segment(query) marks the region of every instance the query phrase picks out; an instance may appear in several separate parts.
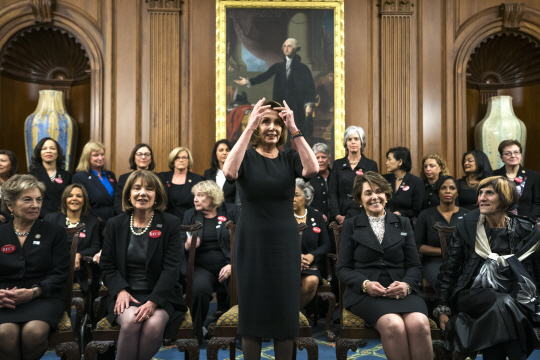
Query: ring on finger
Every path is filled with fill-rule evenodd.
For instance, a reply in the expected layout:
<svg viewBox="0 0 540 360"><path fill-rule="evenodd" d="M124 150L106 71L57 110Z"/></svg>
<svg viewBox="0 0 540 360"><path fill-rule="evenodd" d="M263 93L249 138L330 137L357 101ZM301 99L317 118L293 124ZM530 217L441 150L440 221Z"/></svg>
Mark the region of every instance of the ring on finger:
<svg viewBox="0 0 540 360"><path fill-rule="evenodd" d="M146 317L148 320L150 317L150 315L147 314Z"/></svg>

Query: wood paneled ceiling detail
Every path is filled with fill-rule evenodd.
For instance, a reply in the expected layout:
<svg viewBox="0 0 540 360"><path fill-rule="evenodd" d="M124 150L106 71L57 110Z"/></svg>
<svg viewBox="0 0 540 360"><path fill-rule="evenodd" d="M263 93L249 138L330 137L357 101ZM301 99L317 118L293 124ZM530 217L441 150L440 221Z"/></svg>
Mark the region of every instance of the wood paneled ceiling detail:
<svg viewBox="0 0 540 360"><path fill-rule="evenodd" d="M79 83L88 81L90 74L90 67L89 60L84 49L81 44L73 35L59 28L38 26L30 28L16 34L6 43L0 55L0 63L2 75L29 82L49 84L60 83Z"/></svg>
<svg viewBox="0 0 540 360"><path fill-rule="evenodd" d="M519 87L540 84L540 47L537 40L531 38L526 35L517 33L500 33L487 38L478 45L468 61L467 68L467 87L478 89L498 89Z"/></svg>

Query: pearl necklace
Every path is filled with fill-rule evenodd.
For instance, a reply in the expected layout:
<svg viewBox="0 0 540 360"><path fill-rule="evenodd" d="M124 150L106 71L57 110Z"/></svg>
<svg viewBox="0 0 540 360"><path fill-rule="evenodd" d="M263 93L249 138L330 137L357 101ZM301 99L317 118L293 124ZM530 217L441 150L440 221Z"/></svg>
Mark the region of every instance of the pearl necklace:
<svg viewBox="0 0 540 360"><path fill-rule="evenodd" d="M68 217L66 215L66 227L69 228L74 228L78 226L80 222L80 220L75 223L76 224L71 223Z"/></svg>
<svg viewBox="0 0 540 360"><path fill-rule="evenodd" d="M140 229L136 232L133 227L133 221L134 215L132 212L130 222L130 227L132 234L136 236L140 236L146 233L150 227L151 224L153 219L154 214L153 212L150 220L148 224L143 231Z"/></svg>
<svg viewBox="0 0 540 360"><path fill-rule="evenodd" d="M300 216L293 213L296 218L301 219L305 218L307 215L307 211L308 213L307 208L303 216Z"/></svg>
<svg viewBox="0 0 540 360"><path fill-rule="evenodd" d="M16 234L18 236L28 236L30 233L30 231L21 233L16 231L14 228L15 235Z"/></svg>

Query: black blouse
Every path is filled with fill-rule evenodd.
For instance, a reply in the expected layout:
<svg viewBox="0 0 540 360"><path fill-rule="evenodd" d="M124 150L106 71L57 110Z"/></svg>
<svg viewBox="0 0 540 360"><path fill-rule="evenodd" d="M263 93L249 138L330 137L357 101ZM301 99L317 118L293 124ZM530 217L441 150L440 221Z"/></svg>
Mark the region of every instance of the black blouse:
<svg viewBox="0 0 540 360"><path fill-rule="evenodd" d="M463 207L469 210L473 210L478 208L477 203L476 186L471 187L467 184L466 177L464 177L458 180L461 189L458 198L458 203L460 207Z"/></svg>
<svg viewBox="0 0 540 360"><path fill-rule="evenodd" d="M335 218L335 216L340 215L345 216L348 210L354 207L354 201L352 195L352 190L354 182L356 176L368 171L378 172L378 167L376 162L367 158L363 154L358 164L352 170L347 157L337 160L333 163L332 170L329 177L329 209L331 218Z"/></svg>
<svg viewBox="0 0 540 360"><path fill-rule="evenodd" d="M470 210L460 207L457 212L453 214L449 223L444 216L440 213L437 207L432 207L421 212L418 216L414 230L416 244L419 250L422 245L426 245L440 248L441 246L438 231L433 228L433 225L439 222L443 225L452 227L457 225L469 211Z"/></svg>

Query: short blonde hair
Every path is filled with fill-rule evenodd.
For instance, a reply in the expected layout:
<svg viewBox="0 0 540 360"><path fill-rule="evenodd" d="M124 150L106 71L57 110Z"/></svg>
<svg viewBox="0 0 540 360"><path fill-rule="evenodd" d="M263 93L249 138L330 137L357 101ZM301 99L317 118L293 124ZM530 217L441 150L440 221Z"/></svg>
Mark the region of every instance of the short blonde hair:
<svg viewBox="0 0 540 360"><path fill-rule="evenodd" d="M216 207L220 207L224 202L224 196L223 192L217 184L217 183L211 180L206 180L197 183L193 186L191 191L194 196L198 190L199 191L202 192L212 199L213 203Z"/></svg>
<svg viewBox="0 0 540 360"><path fill-rule="evenodd" d="M174 170L174 165L176 158L180 152L184 151L187 153L188 157L188 170L190 170L193 166L193 158L191 153L187 148L183 147L177 147L171 151L168 157L168 165L170 169L170 170Z"/></svg>
<svg viewBox="0 0 540 360"><path fill-rule="evenodd" d="M23 175L19 174L16 174L11 177L3 184L1 189L2 193L2 209L6 214L11 212L8 207L8 205L12 205L23 192L30 190L36 189L36 188L40 190L42 197L46 190L45 184L39 181L32 175L27 174Z"/></svg>
<svg viewBox="0 0 540 360"><path fill-rule="evenodd" d="M276 145L278 147L286 143L288 134L288 129L285 123L281 117L279 117L280 124L282 129L280 136ZM250 145L254 148L258 146L261 140L258 127L252 134L250 141ZM273 109L277 107L282 107L281 104L275 101L267 101L261 105L263 106L270 105L270 108ZM276 109L275 111L279 113Z"/></svg>
<svg viewBox="0 0 540 360"><path fill-rule="evenodd" d="M514 181L509 181L506 177L500 176L493 176L481 180L477 187L476 194L478 199L478 197L481 189L492 186L494 190L499 196L500 200L500 204L498 209L503 210L506 212L513 208L518 203L519 199L519 195L515 186Z"/></svg>
<svg viewBox="0 0 540 360"><path fill-rule="evenodd" d="M378 173L372 171L368 171L362 175L359 175L355 177L353 188L353 198L355 202L359 205L363 206L361 195L362 197L363 185L364 183L368 183L372 188L374 183L376 185L385 193L386 198L386 202L392 198L392 187L384 177Z"/></svg>
<svg viewBox="0 0 540 360"><path fill-rule="evenodd" d="M96 141L89 141L84 147L78 164L75 172L88 172L90 169L90 157L92 152L101 150L101 149L105 150L105 146L101 143Z"/></svg>
<svg viewBox="0 0 540 360"><path fill-rule="evenodd" d="M431 159L435 160L441 169L439 176L440 177L447 175L450 175L447 164L444 158L440 155L436 153L432 153L427 155L422 159L421 166L421 170L420 174L422 179L426 180L427 178L424 172L424 164L427 159Z"/></svg>
<svg viewBox="0 0 540 360"><path fill-rule="evenodd" d="M122 193L122 208L124 212L134 212L134 207L131 201L131 190L133 186L138 179L142 179L142 182L149 186L154 188L156 193L154 203L152 206L154 210L160 211L164 211L167 205L167 194L161 181L154 172L147 170L135 170L130 175L127 180Z"/></svg>

